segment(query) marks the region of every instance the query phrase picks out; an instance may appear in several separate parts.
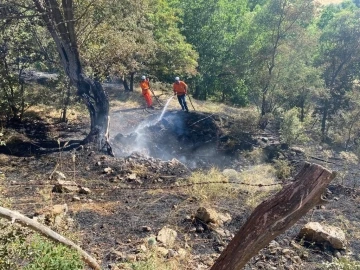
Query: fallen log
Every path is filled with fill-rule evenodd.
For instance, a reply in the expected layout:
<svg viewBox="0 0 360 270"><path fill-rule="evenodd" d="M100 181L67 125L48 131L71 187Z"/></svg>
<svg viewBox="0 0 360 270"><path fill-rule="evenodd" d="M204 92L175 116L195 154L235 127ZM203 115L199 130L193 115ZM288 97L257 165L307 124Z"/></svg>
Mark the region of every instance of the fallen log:
<svg viewBox="0 0 360 270"><path fill-rule="evenodd" d="M74 249L79 252L84 262L88 264L91 268L97 270L101 270L100 266L95 259L73 242L57 233L45 226L32 219L29 218L15 211L10 210L6 208L0 207L0 217L2 217L12 221L12 223L17 222L33 230L38 232L43 235L52 240L63 244Z"/></svg>
<svg viewBox="0 0 360 270"><path fill-rule="evenodd" d="M306 163L295 179L295 181L285 187L275 195L260 204L254 211L225 249L210 270L239 270L243 268L250 259L254 256L272 240L292 226L303 216L310 210L317 205L324 203L324 201L321 197L326 187L335 177L335 172L331 172L319 165Z"/></svg>

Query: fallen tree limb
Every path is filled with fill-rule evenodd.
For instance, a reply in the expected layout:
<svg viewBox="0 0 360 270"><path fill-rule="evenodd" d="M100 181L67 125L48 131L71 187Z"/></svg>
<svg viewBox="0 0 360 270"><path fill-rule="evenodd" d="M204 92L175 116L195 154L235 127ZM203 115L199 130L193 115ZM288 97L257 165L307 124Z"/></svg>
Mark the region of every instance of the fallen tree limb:
<svg viewBox="0 0 360 270"><path fill-rule="evenodd" d="M92 268L96 270L101 270L100 266L95 259L77 245L71 241L43 225L34 220L27 217L15 211L10 210L6 208L0 207L0 217L2 217L12 221L12 223L17 222L33 230L38 232L43 235L52 240L63 244L74 249L79 252L82 257L83 261L89 265Z"/></svg>
<svg viewBox="0 0 360 270"><path fill-rule="evenodd" d="M335 177L335 172L331 172L319 165L306 163L302 169L295 178L295 181L285 187L271 198L261 203L253 212L246 222L231 241L212 267L211 270L239 270L243 268L250 259L254 256L272 240L296 223L304 215L315 206L324 202L321 197L326 187Z"/></svg>

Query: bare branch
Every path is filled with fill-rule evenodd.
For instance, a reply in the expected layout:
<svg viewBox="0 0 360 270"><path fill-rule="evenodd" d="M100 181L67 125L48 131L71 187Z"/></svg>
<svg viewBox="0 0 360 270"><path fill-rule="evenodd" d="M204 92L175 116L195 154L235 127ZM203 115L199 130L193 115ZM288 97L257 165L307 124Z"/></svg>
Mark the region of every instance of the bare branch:
<svg viewBox="0 0 360 270"><path fill-rule="evenodd" d="M84 260L92 269L101 270L100 266L95 259L73 242L59 234L55 232L49 228L17 212L10 210L6 208L0 207L0 217L3 217L13 222L17 222L21 224L26 227L38 232L52 240L56 242L61 243L78 251Z"/></svg>

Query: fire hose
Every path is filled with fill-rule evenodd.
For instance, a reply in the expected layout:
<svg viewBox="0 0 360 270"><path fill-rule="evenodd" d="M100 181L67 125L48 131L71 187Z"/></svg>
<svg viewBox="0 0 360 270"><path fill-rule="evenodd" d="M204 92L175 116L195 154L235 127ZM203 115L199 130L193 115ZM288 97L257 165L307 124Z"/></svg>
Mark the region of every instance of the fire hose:
<svg viewBox="0 0 360 270"><path fill-rule="evenodd" d="M189 99L190 102L194 110L195 111L196 111L194 106L192 102L192 100L190 96L191 95L188 95Z"/></svg>

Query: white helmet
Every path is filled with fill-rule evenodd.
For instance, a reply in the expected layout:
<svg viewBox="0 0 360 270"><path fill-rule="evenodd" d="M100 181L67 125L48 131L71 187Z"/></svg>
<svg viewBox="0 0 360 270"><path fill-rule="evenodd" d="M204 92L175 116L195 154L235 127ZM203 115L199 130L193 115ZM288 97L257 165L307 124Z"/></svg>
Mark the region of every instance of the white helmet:
<svg viewBox="0 0 360 270"><path fill-rule="evenodd" d="M175 77L175 81L179 81L181 79L179 77Z"/></svg>
<svg viewBox="0 0 360 270"><path fill-rule="evenodd" d="M144 75L140 78L143 80L147 79L146 78L146 76Z"/></svg>

